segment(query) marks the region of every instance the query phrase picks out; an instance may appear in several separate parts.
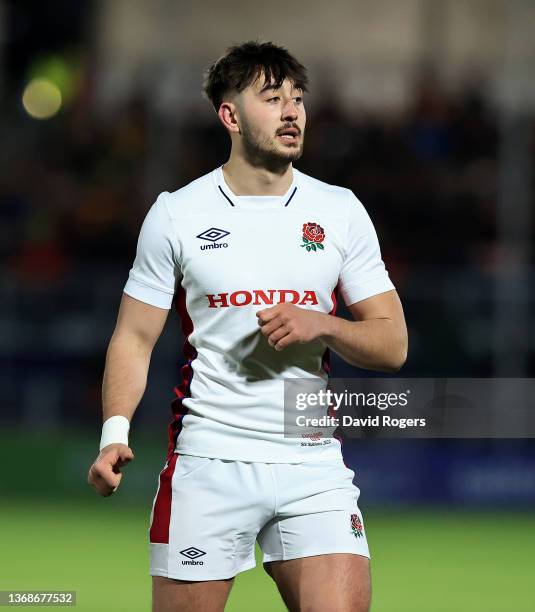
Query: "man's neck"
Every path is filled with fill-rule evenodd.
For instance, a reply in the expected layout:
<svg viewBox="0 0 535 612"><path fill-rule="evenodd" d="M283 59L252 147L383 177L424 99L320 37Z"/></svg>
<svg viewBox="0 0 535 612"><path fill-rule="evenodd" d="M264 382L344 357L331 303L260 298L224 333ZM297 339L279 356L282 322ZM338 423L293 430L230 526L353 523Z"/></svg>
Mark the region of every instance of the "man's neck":
<svg viewBox="0 0 535 612"><path fill-rule="evenodd" d="M253 167L246 162L231 158L222 168L225 181L235 196L281 196L285 194L291 186L293 179L293 170L291 162L281 174L273 172L264 168Z"/></svg>

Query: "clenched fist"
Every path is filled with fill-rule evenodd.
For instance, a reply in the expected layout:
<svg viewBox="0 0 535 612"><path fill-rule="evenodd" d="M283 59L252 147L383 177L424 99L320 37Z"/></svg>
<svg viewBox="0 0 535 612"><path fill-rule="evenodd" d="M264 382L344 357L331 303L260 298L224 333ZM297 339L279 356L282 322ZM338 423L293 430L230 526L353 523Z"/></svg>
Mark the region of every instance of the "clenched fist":
<svg viewBox="0 0 535 612"><path fill-rule="evenodd" d="M120 443L113 443L103 448L89 470L87 481L101 496L109 496L117 490L122 478L122 474L120 468L129 463L134 457L132 450L124 444Z"/></svg>
<svg viewBox="0 0 535 612"><path fill-rule="evenodd" d="M331 317L325 313L300 307L290 303L279 303L274 306L257 311L257 321L261 328L261 332L267 339L270 346L279 351L294 343L307 343L321 336L325 330L325 326L329 322Z"/></svg>

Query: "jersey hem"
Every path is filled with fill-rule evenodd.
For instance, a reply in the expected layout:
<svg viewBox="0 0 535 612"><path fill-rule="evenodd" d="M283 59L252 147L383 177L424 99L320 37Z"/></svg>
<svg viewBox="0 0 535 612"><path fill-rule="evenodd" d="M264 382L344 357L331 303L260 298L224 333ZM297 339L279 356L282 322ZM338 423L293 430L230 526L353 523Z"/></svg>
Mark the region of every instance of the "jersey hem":
<svg viewBox="0 0 535 612"><path fill-rule="evenodd" d="M134 278L130 277L124 287L123 292L132 297L139 300L154 306L165 309L170 310L174 294L171 294L166 291L152 287Z"/></svg>
<svg viewBox="0 0 535 612"><path fill-rule="evenodd" d="M258 458L249 456L245 457L241 455L237 456L232 455L210 454L194 450L187 449L186 451L182 449L174 449L175 454L184 455L228 461L234 461L246 463L281 464L293 464L308 463L322 461L332 461L338 458L344 458L340 449L336 452L322 453L317 456L312 456L304 458L287 457L279 458L275 461L271 457L267 459L263 457Z"/></svg>
<svg viewBox="0 0 535 612"><path fill-rule="evenodd" d="M395 289L395 287L391 281L382 277L371 279L365 283L358 286L353 286L349 285L339 289L346 305L350 305L376 295Z"/></svg>

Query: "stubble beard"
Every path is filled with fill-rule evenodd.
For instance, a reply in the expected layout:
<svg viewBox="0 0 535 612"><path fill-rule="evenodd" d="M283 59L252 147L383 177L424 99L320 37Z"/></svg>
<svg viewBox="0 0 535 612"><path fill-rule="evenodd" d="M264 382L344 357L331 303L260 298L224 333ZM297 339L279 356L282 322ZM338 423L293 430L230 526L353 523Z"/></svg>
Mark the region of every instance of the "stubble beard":
<svg viewBox="0 0 535 612"><path fill-rule="evenodd" d="M275 143L275 134L272 139L268 137L263 138L258 136L248 123L242 119L241 132L244 153L248 163L254 167L262 167L274 172L284 171L288 164L297 160L302 156L304 141L303 139L304 135L302 130L300 133L300 138L297 146L290 148L285 152L280 150Z"/></svg>

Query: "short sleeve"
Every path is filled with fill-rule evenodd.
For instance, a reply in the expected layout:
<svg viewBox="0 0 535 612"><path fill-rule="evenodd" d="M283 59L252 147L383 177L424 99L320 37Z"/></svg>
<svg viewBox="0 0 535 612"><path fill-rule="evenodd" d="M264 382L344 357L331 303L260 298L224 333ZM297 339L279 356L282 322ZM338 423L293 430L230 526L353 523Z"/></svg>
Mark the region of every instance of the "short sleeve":
<svg viewBox="0 0 535 612"><path fill-rule="evenodd" d="M165 309L170 309L177 284L181 275L179 265L178 241L173 232L173 226L166 207L165 191L157 199L148 212L142 225L138 240L135 260L129 273L129 277L124 289L124 293L146 303Z"/></svg>
<svg viewBox="0 0 535 612"><path fill-rule="evenodd" d="M350 196L345 255L339 277L339 290L346 306L395 288L389 277L382 260L377 235L370 217L362 204L353 193L349 192Z"/></svg>

